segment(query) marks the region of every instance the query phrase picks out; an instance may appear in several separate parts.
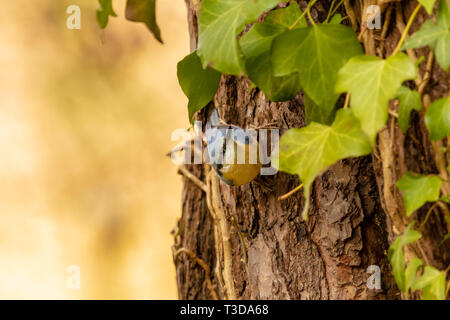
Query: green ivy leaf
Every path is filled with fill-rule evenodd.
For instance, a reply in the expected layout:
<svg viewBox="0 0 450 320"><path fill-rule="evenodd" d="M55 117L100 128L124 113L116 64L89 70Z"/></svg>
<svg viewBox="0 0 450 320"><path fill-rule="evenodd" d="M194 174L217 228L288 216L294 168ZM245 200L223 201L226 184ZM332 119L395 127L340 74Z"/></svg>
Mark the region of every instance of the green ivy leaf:
<svg viewBox="0 0 450 320"><path fill-rule="evenodd" d="M98 8L96 13L97 21L101 29L105 29L107 25L109 20L109 16L117 17L117 15L114 11L113 9L112 0L99 0L99 3L100 7Z"/></svg>
<svg viewBox="0 0 450 320"><path fill-rule="evenodd" d="M332 126L328 126L320 124L314 122L305 127L291 129L284 134L280 141L279 152L279 163L277 163L277 157L273 157L273 163L281 170L291 174L298 174L303 183L306 202L302 215L306 221L309 205L309 198L311 185L317 175L341 159L360 156L371 153L371 145L361 129L357 120L349 109L342 109L337 112L336 118Z"/></svg>
<svg viewBox="0 0 450 320"><path fill-rule="evenodd" d="M405 260L404 253L402 248L400 248L396 250L393 250L391 254L389 256L389 260L392 266L393 275L398 287L400 291L405 292L406 292L406 286L405 281L406 283L405 277L406 279L404 267L405 269Z"/></svg>
<svg viewBox="0 0 450 320"><path fill-rule="evenodd" d="M334 92L334 88L338 71L351 57L362 54L362 50L360 45L352 28L343 25L329 24L321 25L317 24L308 27L294 30L290 30L275 38L272 47L272 60L275 76L282 76L290 74L293 72L299 72L301 85L303 90L318 106L324 110L323 113L331 113L339 96Z"/></svg>
<svg viewBox="0 0 450 320"><path fill-rule="evenodd" d="M433 102L428 108L426 112L425 119L425 123L429 133L431 140L439 140L443 139L446 135L450 133L450 98L449 97L445 98L442 98Z"/></svg>
<svg viewBox="0 0 450 320"><path fill-rule="evenodd" d="M427 45L434 50L436 40L445 35L447 31L443 28L435 23L431 20L427 20L421 27L421 28L406 40L401 49L404 50L417 48L427 46Z"/></svg>
<svg viewBox="0 0 450 320"><path fill-rule="evenodd" d="M238 40L237 35L242 32L245 25L255 20L265 11L274 7L278 4L279 0L202 0L199 19L199 37L198 50L204 67L211 65L217 70L227 74L238 75L246 74L244 62Z"/></svg>
<svg viewBox="0 0 450 320"><path fill-rule="evenodd" d="M418 0L421 5L426 9L427 13L431 15L435 4L436 0Z"/></svg>
<svg viewBox="0 0 450 320"><path fill-rule="evenodd" d="M440 246L441 245L447 240L450 238L450 233L447 233L444 237L442 241L440 242Z"/></svg>
<svg viewBox="0 0 450 320"><path fill-rule="evenodd" d="M410 114L413 109L418 111L422 109L420 94L416 91L414 91L402 85L398 90L395 96L396 99L399 99L399 115L398 119L399 127L405 135L409 124Z"/></svg>
<svg viewBox="0 0 450 320"><path fill-rule="evenodd" d="M421 234L417 231L412 229L412 228L416 222L415 220L408 225L403 234L397 237L397 238L390 247L388 251L388 258L391 264L393 271L394 278L399 288L402 292L406 292L405 258L404 254L403 247L416 241L421 238Z"/></svg>
<svg viewBox="0 0 450 320"><path fill-rule="evenodd" d="M408 216L423 205L428 201L433 202L438 200L442 181L439 177L431 175L426 176L422 175L416 175L408 170L396 183L396 185L403 193L403 201L405 205L407 217Z"/></svg>
<svg viewBox="0 0 450 320"><path fill-rule="evenodd" d="M334 15L330 21L329 24L339 24L344 20L342 16L338 13Z"/></svg>
<svg viewBox="0 0 450 320"><path fill-rule="evenodd" d="M435 268L431 266L425 266L423 275L415 282L414 289L417 290L422 289L422 300L444 300L446 291L446 279L445 272L440 271Z"/></svg>
<svg viewBox="0 0 450 320"><path fill-rule="evenodd" d="M444 37L443 37L437 40L435 51L436 59L442 69L442 70L447 71L449 70L450 62L450 33L448 30L446 34Z"/></svg>
<svg viewBox="0 0 450 320"><path fill-rule="evenodd" d="M245 64L249 77L266 95L272 101L284 101L293 99L300 89L299 78L298 74L294 74L281 77L276 77L272 75L271 48L273 39L278 35L284 32L300 18L302 12L296 2L290 4L287 8L278 9L271 12L267 15L262 23L257 23L241 38L240 43L242 51L245 56ZM301 19L296 25L297 28L305 27L306 23L305 19Z"/></svg>
<svg viewBox="0 0 450 320"><path fill-rule="evenodd" d="M437 17L436 17L438 25L446 29L450 29L450 7L448 1L444 0L441 0L438 7Z"/></svg>
<svg viewBox="0 0 450 320"><path fill-rule="evenodd" d="M432 49L441 68L445 71L449 70L450 62L450 9L446 0L443 0L439 3L437 15L437 22L435 23L429 20L424 23L421 28L406 41L402 48L402 50L422 47L427 45Z"/></svg>
<svg viewBox="0 0 450 320"><path fill-rule="evenodd" d="M322 108L321 108L316 104L314 102L308 95L304 94L304 102L305 116L305 120L307 125L313 122L321 123L322 124L331 125L333 121L336 111L335 107L331 112L327 112Z"/></svg>
<svg viewBox="0 0 450 320"><path fill-rule="evenodd" d="M416 60L415 65L417 67L425 60L425 56L423 55L422 55Z"/></svg>
<svg viewBox="0 0 450 320"><path fill-rule="evenodd" d="M388 116L388 102L396 93L403 81L415 78L417 73L416 68L410 59L403 52L384 60L373 56L359 56L351 58L343 68L339 71L338 78L336 85L336 92L342 93L347 91L351 94L350 105L354 112L356 117L361 121L361 125L363 129L373 142L379 129L383 127L387 120Z"/></svg>
<svg viewBox="0 0 450 320"><path fill-rule="evenodd" d="M161 43L163 43L161 36L160 30L157 24L156 19L156 0L127 0L126 11L126 18L131 21L136 22L142 22L146 24L148 28L157 40Z"/></svg>
<svg viewBox="0 0 450 320"><path fill-rule="evenodd" d="M405 292L408 292L410 288L413 288L414 284L415 284L417 272L419 268L423 265L423 261L422 260L418 258L413 258L409 263L405 271Z"/></svg>
<svg viewBox="0 0 450 320"><path fill-rule="evenodd" d="M194 51L178 63L177 68L177 74L179 83L183 91L189 100L188 109L189 115L189 119L192 123L193 116L196 112L206 106L209 102L213 100L218 88L221 77L220 73L213 69L208 67L203 69L199 58L196 51Z"/></svg>

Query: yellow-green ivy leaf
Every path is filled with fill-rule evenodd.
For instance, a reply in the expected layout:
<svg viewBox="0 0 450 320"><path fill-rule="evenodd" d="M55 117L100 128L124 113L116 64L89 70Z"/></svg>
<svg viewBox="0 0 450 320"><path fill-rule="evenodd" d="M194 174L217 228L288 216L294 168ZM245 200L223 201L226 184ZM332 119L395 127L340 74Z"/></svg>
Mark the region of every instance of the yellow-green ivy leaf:
<svg viewBox="0 0 450 320"><path fill-rule="evenodd" d="M404 254L403 247L416 241L421 238L421 234L417 231L412 229L412 228L416 222L415 220L408 225L403 234L398 237L390 247L388 251L388 258L391 264L393 271L394 278L399 288L402 292L406 292L405 258Z"/></svg>
<svg viewBox="0 0 450 320"><path fill-rule="evenodd" d="M396 186L403 192L403 200L406 210L407 217L408 216L429 201L431 202L439 200L439 195L442 181L439 177L431 175L426 176L418 174L418 175L408 171L403 175L401 179L396 182Z"/></svg>
<svg viewBox="0 0 450 320"><path fill-rule="evenodd" d="M334 15L331 19L329 23L332 24L339 24L345 19L338 13Z"/></svg>
<svg viewBox="0 0 450 320"><path fill-rule="evenodd" d="M189 100L188 108L189 114L189 119L192 123L192 118L195 113L196 112L206 106L209 102L213 100L218 88L221 76L221 74L212 68L203 69L199 58L196 51L194 51L178 63L177 68L177 74L179 83L183 91Z"/></svg>
<svg viewBox="0 0 450 320"><path fill-rule="evenodd" d="M98 8L96 13L97 21L101 29L103 29L107 26L109 19L110 16L117 17L117 15L114 11L113 9L112 0L99 0L99 3L100 7Z"/></svg>
<svg viewBox="0 0 450 320"><path fill-rule="evenodd" d="M162 43L161 33L156 21L156 0L127 0L126 11L126 18L131 21L136 22L142 22L146 24L148 28L157 40Z"/></svg>
<svg viewBox="0 0 450 320"><path fill-rule="evenodd" d="M398 120L399 126L403 133L405 134L407 130L409 123L410 118L410 114L413 109L418 111L422 109L420 94L416 91L414 91L404 86L401 86L394 97L399 100L399 105Z"/></svg>
<svg viewBox="0 0 450 320"><path fill-rule="evenodd" d="M421 5L426 9L427 13L431 15L435 4L436 0L418 0Z"/></svg>
<svg viewBox="0 0 450 320"><path fill-rule="evenodd" d="M422 300L445 300L446 284L446 279L445 272L440 271L435 268L431 266L425 266L423 275L415 281L414 289L417 290L422 289Z"/></svg>
<svg viewBox="0 0 450 320"><path fill-rule="evenodd" d="M282 171L298 175L303 183L306 202L302 215L305 220L307 219L311 184L318 175L330 166L340 160L345 158L366 155L371 153L371 144L360 127L358 121L349 109L342 109L337 112L335 122L330 126L323 125L314 122L305 127L291 129L284 134L281 139L279 149L279 163L277 163L277 157L273 157L273 163Z"/></svg>
<svg viewBox="0 0 450 320"><path fill-rule="evenodd" d="M423 261L422 260L418 258L413 258L409 263L405 271L405 292L408 292L411 287L412 289L415 283L418 269L423 265Z"/></svg>
<svg viewBox="0 0 450 320"><path fill-rule="evenodd" d="M300 89L299 77L297 73L280 77L276 77L272 75L271 49L273 39L278 35L284 32L299 19L302 13L297 3L295 2L290 4L287 8L278 9L271 12L264 18L264 22L255 24L247 33L242 36L240 43L242 51L245 56L245 64L248 76L265 94L271 101L286 101L294 98ZM302 19L296 24L296 28L306 27L306 20Z"/></svg>
<svg viewBox="0 0 450 320"><path fill-rule="evenodd" d="M279 0L202 0L199 19L199 38L198 49L204 68L208 65L223 73L235 75L241 75L246 73L245 68L244 61L238 40L237 35L242 32L245 25L256 20L263 12L274 7L278 4Z"/></svg>
<svg viewBox="0 0 450 320"><path fill-rule="evenodd" d="M294 72L299 72L301 85L304 92L321 108L328 114L332 112L339 95L334 92L334 88L338 71L351 57L362 54L362 50L360 45L352 28L343 25L333 24L329 24L321 25L318 24L307 27L288 31L274 39L272 47L272 60L275 76L281 76L288 75Z"/></svg>
<svg viewBox="0 0 450 320"><path fill-rule="evenodd" d="M438 7L437 17L436 18L439 25L446 29L450 29L450 6L448 0L441 0Z"/></svg>
<svg viewBox="0 0 450 320"><path fill-rule="evenodd" d="M445 98L442 98L433 102L427 109L425 117L425 123L428 130L429 134L431 140L439 140L443 139L446 135L450 133L450 98L449 97Z"/></svg>
<svg viewBox="0 0 450 320"><path fill-rule="evenodd" d="M351 58L343 68L339 70L338 79L336 85L336 93L348 92L351 94L350 101L350 106L354 111L355 115L360 121L363 129L373 142L377 133L386 123L388 115L388 101L393 98L403 81L416 78L417 73L416 68L410 59L403 52L385 59L369 56L359 56Z"/></svg>
<svg viewBox="0 0 450 320"><path fill-rule="evenodd" d="M421 28L408 39L403 46L402 50L422 47L427 45L432 49L441 68L446 72L450 66L450 7L446 0L441 0L438 7L437 17L436 18L437 22L435 23L429 20L424 23Z"/></svg>
<svg viewBox="0 0 450 320"><path fill-rule="evenodd" d="M447 71L449 70L450 62L450 33L448 30L444 37L441 38L437 40L435 50L434 52L436 56L436 60L437 60L442 70Z"/></svg>

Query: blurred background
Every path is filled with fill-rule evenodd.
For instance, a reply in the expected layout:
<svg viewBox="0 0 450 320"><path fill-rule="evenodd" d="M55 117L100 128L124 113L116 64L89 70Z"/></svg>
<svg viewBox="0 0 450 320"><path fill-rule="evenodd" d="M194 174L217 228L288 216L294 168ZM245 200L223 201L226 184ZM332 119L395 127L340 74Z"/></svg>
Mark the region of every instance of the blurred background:
<svg viewBox="0 0 450 320"><path fill-rule="evenodd" d="M97 0L16 0L2 1L0 15L0 299L176 299L175 273L171 251L172 239L171 232L181 211L181 178L176 175L176 169L166 154L174 144L169 138L173 130L188 127L186 100L177 82L176 65L189 51L189 37L184 0L160 0L157 4L157 17L165 44L158 44L144 24L125 21L125 0L113 1L118 18L111 18L102 38L95 17ZM73 4L81 6L81 30L66 29L67 7ZM72 265L80 266L81 290L69 290L66 285L68 277L67 268Z"/></svg>

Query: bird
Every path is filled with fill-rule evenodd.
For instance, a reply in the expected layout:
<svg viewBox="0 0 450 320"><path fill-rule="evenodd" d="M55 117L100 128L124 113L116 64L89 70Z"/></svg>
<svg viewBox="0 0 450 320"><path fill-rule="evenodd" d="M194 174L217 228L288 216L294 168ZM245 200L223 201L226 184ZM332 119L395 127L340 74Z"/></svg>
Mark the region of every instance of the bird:
<svg viewBox="0 0 450 320"><path fill-rule="evenodd" d="M214 108L207 122L205 133L209 161L211 166L220 179L230 186L239 186L247 184L254 180L260 173L262 165L259 159L259 146L256 135L253 135L241 128L235 125L227 124L221 119L218 108Z"/></svg>

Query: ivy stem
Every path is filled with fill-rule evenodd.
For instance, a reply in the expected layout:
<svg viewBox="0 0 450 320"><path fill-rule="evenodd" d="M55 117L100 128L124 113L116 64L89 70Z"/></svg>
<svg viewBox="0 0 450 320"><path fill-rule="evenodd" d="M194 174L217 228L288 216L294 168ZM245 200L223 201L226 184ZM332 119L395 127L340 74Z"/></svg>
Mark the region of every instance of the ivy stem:
<svg viewBox="0 0 450 320"><path fill-rule="evenodd" d="M315 23L311 15L310 10L310 6L308 6L307 9L307 14L310 21L312 25L315 25Z"/></svg>
<svg viewBox="0 0 450 320"><path fill-rule="evenodd" d="M347 92L345 99L344 105L343 108L346 109L348 107L350 99L350 93Z"/></svg>
<svg viewBox="0 0 450 320"><path fill-rule="evenodd" d="M334 5L336 0L333 0L330 7L326 20L325 19L324 24L327 23L328 23L328 21L331 16L331 14L333 10Z"/></svg>
<svg viewBox="0 0 450 320"><path fill-rule="evenodd" d="M418 12L422 5L419 3L414 10L408 21L404 31L403 32L399 41L392 55L393 56L398 53L404 41L413 22Z"/></svg>
<svg viewBox="0 0 450 320"><path fill-rule="evenodd" d="M247 276L249 276L248 267L248 257L247 250L243 236L237 223L234 217L231 217L231 221L238 234L242 250L243 254L243 260L244 264L247 274Z"/></svg>
<svg viewBox="0 0 450 320"><path fill-rule="evenodd" d="M450 270L450 265L443 271L446 273Z"/></svg>
<svg viewBox="0 0 450 320"><path fill-rule="evenodd" d="M333 8L333 9L325 21L325 23L328 23L330 17L332 17L340 6L343 4L344 0L341 0L337 5L337 6Z"/></svg>
<svg viewBox="0 0 450 320"><path fill-rule="evenodd" d="M312 7L317 0L313 0L309 3L308 4L307 8L300 16L289 28L289 30L292 30L301 20L308 12L309 15L309 8ZM314 21L311 22L314 24Z"/></svg>
<svg viewBox="0 0 450 320"><path fill-rule="evenodd" d="M300 190L303 186L303 184L301 184L295 188L287 193L283 195L278 198L279 201L284 200L288 198L295 193Z"/></svg>
<svg viewBox="0 0 450 320"><path fill-rule="evenodd" d="M425 218L421 224L420 225L418 229L418 230L422 230L422 229L426 223L430 215L434 209L438 204L438 202L435 202L429 209L426 214Z"/></svg>

